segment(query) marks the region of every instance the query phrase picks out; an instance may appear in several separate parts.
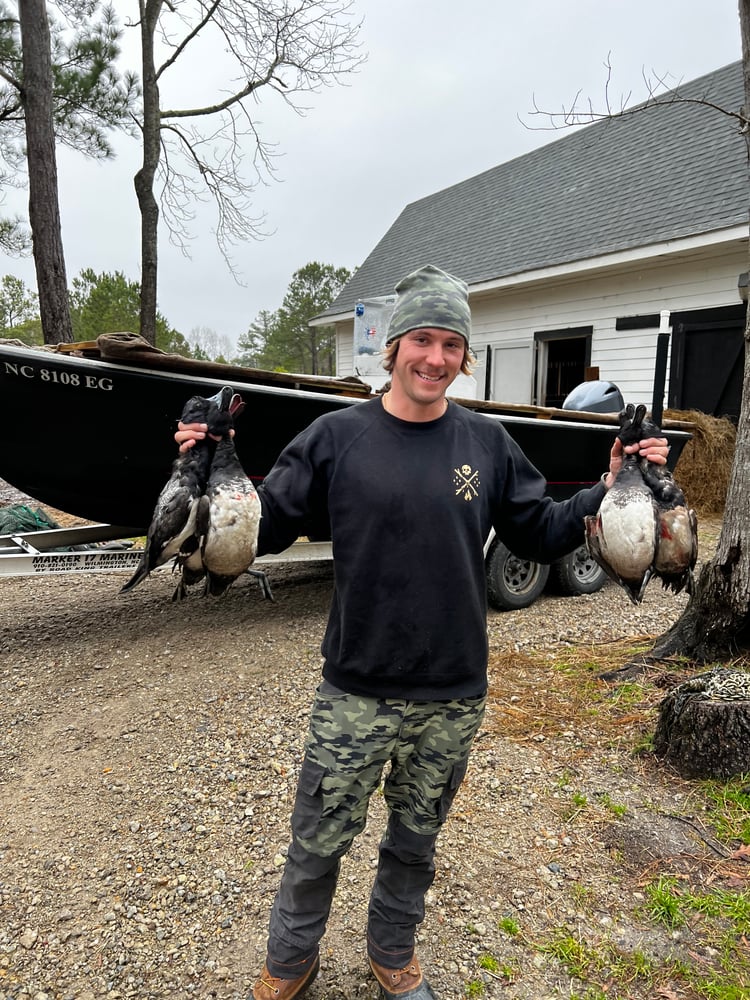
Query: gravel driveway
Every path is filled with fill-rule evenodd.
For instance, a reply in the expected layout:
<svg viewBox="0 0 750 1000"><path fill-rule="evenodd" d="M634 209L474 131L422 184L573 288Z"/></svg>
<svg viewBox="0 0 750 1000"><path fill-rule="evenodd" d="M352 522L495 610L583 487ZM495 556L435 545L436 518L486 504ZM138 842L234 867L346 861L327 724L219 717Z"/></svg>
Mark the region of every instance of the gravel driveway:
<svg viewBox="0 0 750 1000"><path fill-rule="evenodd" d="M263 957L266 922L286 849L290 810L309 704L319 676L319 647L332 587L330 565L273 569L274 603L264 602L255 581L238 582L223 599L172 604L173 578L162 571L127 596L117 592L126 575L104 574L0 578L0 997L45 1000L214 997L224 1000L246 998ZM541 599L528 611L489 614L493 698L467 777L439 845L438 872L418 948L438 997L456 1000L475 989L484 996L534 1000L571 995L570 977L550 954L529 945L563 922L586 936L614 926L623 943L646 934L635 915L643 896L634 871L648 859L695 847L686 825L662 820L681 806L682 785L633 763L629 750L602 739L594 724L585 729L561 726L549 736L503 734L506 711L523 712L529 688L545 684L545 667L531 667L524 654L534 651L558 660L569 644L604 648L620 638L660 634L679 614L685 602L652 586L641 609L632 608L620 590L610 584L596 596ZM345 860L312 999L376 997L363 943L366 904L383 823L383 804L376 795L366 830ZM638 858L613 854L606 823L580 826L563 819L559 802L572 782L590 798L603 793L629 804L628 838ZM595 891L596 905L582 910L576 885ZM505 972L481 968L480 955L495 955ZM521 924L522 939L508 933L504 916ZM673 939L655 936L649 948L676 947Z"/></svg>

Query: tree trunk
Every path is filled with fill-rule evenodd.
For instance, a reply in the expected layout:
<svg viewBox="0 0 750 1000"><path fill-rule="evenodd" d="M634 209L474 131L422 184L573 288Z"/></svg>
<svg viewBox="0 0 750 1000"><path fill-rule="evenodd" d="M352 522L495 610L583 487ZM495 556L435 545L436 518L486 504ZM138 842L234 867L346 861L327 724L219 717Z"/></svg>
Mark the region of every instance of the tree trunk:
<svg viewBox="0 0 750 1000"><path fill-rule="evenodd" d="M739 652L750 649L750 586L747 579L749 556L745 539L750 539L750 529L737 523L747 520L740 504L730 502L731 490L728 495L721 535L715 556L702 569L695 591L682 615L669 630L658 638L647 659L663 659L676 655L683 655L697 661L706 663L733 657Z"/></svg>
<svg viewBox="0 0 750 1000"><path fill-rule="evenodd" d="M44 0L23 0L18 5L22 46L23 80L22 98L24 110L29 181L29 214L44 343L73 342L61 229L53 115L53 86L49 24Z"/></svg>
<svg viewBox="0 0 750 1000"><path fill-rule="evenodd" d="M668 761L683 778L709 778L724 779L750 772L750 702L741 697L747 694L747 675L734 674L730 671L716 671L696 677L680 685L668 694L659 706L659 717L654 736L654 754ZM724 674L729 691L736 679L740 689L731 693L732 700L725 700L720 697ZM716 694L711 693L712 674L719 683Z"/></svg>
<svg viewBox="0 0 750 1000"><path fill-rule="evenodd" d="M742 402L737 430L734 460L728 488L721 534L714 557L703 567L695 590L684 613L671 629L658 639L648 658L657 659L679 654L704 662L725 658L750 647L750 508L745 495L750 480L750 327L747 322L744 336L745 350ZM744 86L744 109L750 109L750 0L739 0L739 15L742 43ZM750 155L750 136L745 129L745 138ZM750 176L747 189L750 201Z"/></svg>
<svg viewBox="0 0 750 1000"><path fill-rule="evenodd" d="M159 207L153 190L160 157L160 97L154 55L154 36L163 0L140 0L140 13L142 64L143 110L143 155L142 166L135 176L134 183L141 215L141 280L140 303L140 333L152 346L156 344L158 242Z"/></svg>

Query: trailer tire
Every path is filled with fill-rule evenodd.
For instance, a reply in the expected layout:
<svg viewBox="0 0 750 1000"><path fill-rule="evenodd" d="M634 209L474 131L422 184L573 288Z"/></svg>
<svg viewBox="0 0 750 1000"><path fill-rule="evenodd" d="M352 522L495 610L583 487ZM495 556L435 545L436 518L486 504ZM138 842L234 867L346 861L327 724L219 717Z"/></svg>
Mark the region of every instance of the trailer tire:
<svg viewBox="0 0 750 1000"><path fill-rule="evenodd" d="M497 538L491 545L485 560L488 598L492 606L499 610L516 610L530 606L543 591L549 576L550 566L529 560L523 560L516 556Z"/></svg>
<svg viewBox="0 0 750 1000"><path fill-rule="evenodd" d="M598 563L592 557L585 544L578 547L575 551L552 563L550 581L554 586L555 592L566 596L574 596L586 594L592 594L600 590L607 580L607 575Z"/></svg>

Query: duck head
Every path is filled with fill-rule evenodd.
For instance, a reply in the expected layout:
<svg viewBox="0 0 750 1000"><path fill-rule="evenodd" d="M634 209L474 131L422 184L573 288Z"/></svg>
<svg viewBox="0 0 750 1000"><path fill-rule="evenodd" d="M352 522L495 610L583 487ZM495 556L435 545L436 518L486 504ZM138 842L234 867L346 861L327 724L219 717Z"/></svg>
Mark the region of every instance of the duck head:
<svg viewBox="0 0 750 1000"><path fill-rule="evenodd" d="M229 386L225 386L211 397L194 396L189 399L183 408L180 420L183 424L195 423L206 423L210 434L217 438L224 437L233 425L234 418L241 413L245 405L241 396Z"/></svg>

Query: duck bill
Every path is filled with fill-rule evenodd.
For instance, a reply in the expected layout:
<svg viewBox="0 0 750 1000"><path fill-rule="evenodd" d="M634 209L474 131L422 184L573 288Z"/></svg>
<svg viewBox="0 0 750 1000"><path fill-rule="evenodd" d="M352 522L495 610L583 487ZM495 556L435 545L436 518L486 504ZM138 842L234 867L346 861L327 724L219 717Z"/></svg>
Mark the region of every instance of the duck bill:
<svg viewBox="0 0 750 1000"><path fill-rule="evenodd" d="M234 393L230 401L229 408L230 417L234 418L240 414L245 408L245 403L241 396L237 393Z"/></svg>
<svg viewBox="0 0 750 1000"><path fill-rule="evenodd" d="M214 395L208 398L209 402L214 403L221 412L227 412L233 418L241 413L245 406L242 397L229 386L225 386Z"/></svg>

